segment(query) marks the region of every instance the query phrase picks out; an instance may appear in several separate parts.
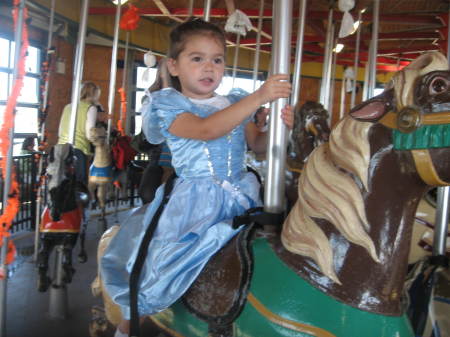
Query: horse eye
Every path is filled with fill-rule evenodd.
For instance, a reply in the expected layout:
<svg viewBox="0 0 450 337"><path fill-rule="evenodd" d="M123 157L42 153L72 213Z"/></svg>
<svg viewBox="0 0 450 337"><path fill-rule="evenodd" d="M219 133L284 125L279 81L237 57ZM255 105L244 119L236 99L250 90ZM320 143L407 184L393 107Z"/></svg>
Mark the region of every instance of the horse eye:
<svg viewBox="0 0 450 337"><path fill-rule="evenodd" d="M437 94L442 93L449 90L447 81L441 78L436 78L438 79L433 80L431 84L431 88L433 93Z"/></svg>

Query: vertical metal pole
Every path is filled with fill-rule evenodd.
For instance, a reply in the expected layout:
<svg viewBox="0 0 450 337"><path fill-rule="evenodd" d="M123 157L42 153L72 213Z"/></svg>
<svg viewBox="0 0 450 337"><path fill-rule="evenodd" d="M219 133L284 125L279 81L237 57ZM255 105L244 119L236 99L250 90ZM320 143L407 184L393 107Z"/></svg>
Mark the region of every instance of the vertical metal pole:
<svg viewBox="0 0 450 337"><path fill-rule="evenodd" d="M320 91L320 97L319 101L327 111L329 108L330 81L331 79L332 57L332 53L334 37L333 9L331 8L329 11L327 32L324 59L322 73L322 79Z"/></svg>
<svg viewBox="0 0 450 337"><path fill-rule="evenodd" d="M450 187L437 187L437 206L435 218L435 224L433 246L433 255L445 255L446 251L446 245L448 228L449 212L449 205Z"/></svg>
<svg viewBox="0 0 450 337"><path fill-rule="evenodd" d="M114 31L114 37L113 42L111 62L110 75L109 91L108 100L108 112L109 114L107 132L107 144L109 144L112 125L112 121L114 116L114 108L115 88L116 84L117 62L118 38L119 32L119 28L121 9L121 0L118 0L116 8L116 13Z"/></svg>
<svg viewBox="0 0 450 337"><path fill-rule="evenodd" d="M49 28L47 46L47 62L49 59L49 51L51 47L52 43L53 32L54 20L55 0L51 0L51 8L49 22ZM49 80L46 80L43 95L43 107L46 108L48 99ZM50 68L47 70L50 71Z"/></svg>
<svg viewBox="0 0 450 337"><path fill-rule="evenodd" d="M370 66L368 86L368 98L374 97L374 92L376 84L377 57L378 47L378 42L379 20L379 10L380 0L374 0L374 7L373 18L372 33L371 48L369 57L371 62L369 62Z"/></svg>
<svg viewBox="0 0 450 337"><path fill-rule="evenodd" d="M232 80L232 87L234 87L235 80L237 71L237 65L239 56L240 40L240 35L238 32L235 46L234 61L233 61Z"/></svg>
<svg viewBox="0 0 450 337"><path fill-rule="evenodd" d="M433 247L433 255L446 255L446 246L448 229L449 209L449 205L450 187L446 187L440 187L436 190L438 190L437 206L436 213L434 234ZM450 67L450 44L449 40L450 36L450 5L449 7L449 15L447 25L448 29L447 50L447 56Z"/></svg>
<svg viewBox="0 0 450 337"><path fill-rule="evenodd" d="M354 75L352 92L351 97L351 108L355 107L356 93L356 86L358 74L359 57L360 47L360 38L362 27L362 11L360 10L358 14L358 19L359 25L356 34L355 54L354 61Z"/></svg>
<svg viewBox="0 0 450 337"><path fill-rule="evenodd" d="M83 63L85 46L86 34L87 20L88 14L89 0L83 0L82 5L77 42L74 67L74 73L72 85L71 102L71 115L70 122L69 143L74 144L75 139L76 121L78 105L80 95L80 91L81 83L83 72Z"/></svg>
<svg viewBox="0 0 450 337"><path fill-rule="evenodd" d="M205 21L209 22L210 20L211 3L211 0L205 0L204 7L204 21Z"/></svg>
<svg viewBox="0 0 450 337"><path fill-rule="evenodd" d="M341 86L340 104L339 117L339 121L344 116L345 112L345 107L346 89L346 79L345 75L344 75L342 79ZM343 73L345 74L345 72Z"/></svg>
<svg viewBox="0 0 450 337"><path fill-rule="evenodd" d="M281 109L288 103L288 99L284 98L280 98L273 102L271 108L269 126L269 137L267 147L267 170L265 190L265 211L272 213L280 213L284 211L285 205L284 195L285 189L285 179L284 175L285 171L287 136L286 128L281 119ZM278 41L275 49L272 55L273 59L272 64L274 73L279 73L290 74L290 58L292 19L292 0L279 0L273 2L274 10L274 24L277 28L273 37L274 41Z"/></svg>
<svg viewBox="0 0 450 337"><path fill-rule="evenodd" d="M190 0L189 3L188 17L194 16L193 15L193 8L194 0Z"/></svg>
<svg viewBox="0 0 450 337"><path fill-rule="evenodd" d="M125 91L127 74L128 60L129 35L130 33L128 30L126 33L126 42L124 52L124 65L122 75L122 83L121 87L125 92L125 96L128 97L128 90ZM123 128L125 133L128 134L126 126L128 122L123 120L123 116L125 112L124 110L123 112L123 105L121 102L120 107L120 120L124 123Z"/></svg>
<svg viewBox="0 0 450 337"><path fill-rule="evenodd" d="M258 23L257 29L258 29L257 35L256 46L254 62L253 73L253 91L257 90L256 89L256 83L258 75L259 64L260 50L260 46L262 27L263 16L264 6L264 0L260 0Z"/></svg>
<svg viewBox="0 0 450 337"><path fill-rule="evenodd" d="M39 232L41 200L40 193L42 187L38 186L37 192L35 225L34 248L33 260L37 262L37 257L39 249ZM51 47L53 34L54 18L55 0L52 0L51 4L51 8L49 20L49 26L47 46L47 63L50 60L49 51ZM43 109L47 108L49 85L50 67L48 67L47 74L47 81L46 79L43 95L43 101L42 105ZM45 122L44 120L40 131L40 135L41 141L44 141L45 135ZM38 171L38 175L40 175L42 171L43 167L43 156L41 156L39 160Z"/></svg>
<svg viewBox="0 0 450 337"><path fill-rule="evenodd" d="M366 62L365 67L363 88L362 99L363 101L367 100L370 97L368 88L369 86L370 66L370 59ZM370 55L372 47L372 40L369 44L369 55Z"/></svg>
<svg viewBox="0 0 450 337"><path fill-rule="evenodd" d="M332 51L332 66L330 74L329 94L328 99L328 109L329 115L328 120L328 124L331 125L332 118L333 114L334 103L335 85L336 69L337 57L337 53ZM332 40L334 41L333 46L336 46L336 43L337 39Z"/></svg>
<svg viewBox="0 0 450 337"><path fill-rule="evenodd" d="M6 260L8 248L8 243L9 241L7 237L2 237L2 244L0 252L0 269L3 270L5 277L0 280L0 337L6 336L6 322L7 300L7 283L8 267L6 264ZM6 159L6 172L3 172L4 176L3 205L3 210L5 210L11 186L11 177L13 166L13 145L15 117L15 112L13 112L13 116L12 127L9 131L8 135L10 144ZM17 26L15 32L15 47L13 77L13 85L16 81L18 76L18 66L20 58L22 34L22 26L24 22L24 14L25 0L21 0L19 4L17 22L16 21Z"/></svg>
<svg viewBox="0 0 450 337"><path fill-rule="evenodd" d="M301 83L301 74L302 60L304 37L305 20L306 8L307 0L300 0L299 16L298 29L297 34L296 51L295 58L293 80L292 93L291 97L290 104L295 107L299 100L300 95Z"/></svg>
<svg viewBox="0 0 450 337"><path fill-rule="evenodd" d="M125 131L127 135L133 134L131 132L131 121L134 117L136 113L133 109L132 111L131 103L131 99L127 99L127 104L126 108L129 113L126 114ZM127 91L127 97L131 97L128 94L132 92L130 88L132 88L134 84L133 71L127 71L126 83ZM133 50L129 50L128 52L127 65L127 69L133 69L134 65L135 55L135 51Z"/></svg>

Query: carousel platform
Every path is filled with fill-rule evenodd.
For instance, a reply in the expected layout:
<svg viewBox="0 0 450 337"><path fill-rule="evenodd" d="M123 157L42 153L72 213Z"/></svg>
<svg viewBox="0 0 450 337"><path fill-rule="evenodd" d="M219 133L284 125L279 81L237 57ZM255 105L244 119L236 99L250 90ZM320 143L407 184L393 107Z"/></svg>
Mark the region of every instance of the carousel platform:
<svg viewBox="0 0 450 337"><path fill-rule="evenodd" d="M34 232L24 233L14 239L19 253L18 257L10 269L10 277L7 284L6 337L90 337L89 326L92 319L92 310L95 306L102 307L101 298L96 298L92 295L90 286L97 273L96 250L101 234L101 227L98 215L92 212L87 230L85 245L88 256L88 261L81 265L76 258L79 252L79 243L73 251L73 264L76 271L71 284L67 287L68 309L67 318L57 318L50 314L49 308L50 296L49 291L42 293L37 291L37 280L38 276L33 257ZM116 216L110 213L107 217L108 227L121 222L127 214L126 210L121 210ZM146 331L145 336L154 337L161 336L158 332ZM107 337L114 335L109 331L103 335ZM51 262L55 261L52 253Z"/></svg>

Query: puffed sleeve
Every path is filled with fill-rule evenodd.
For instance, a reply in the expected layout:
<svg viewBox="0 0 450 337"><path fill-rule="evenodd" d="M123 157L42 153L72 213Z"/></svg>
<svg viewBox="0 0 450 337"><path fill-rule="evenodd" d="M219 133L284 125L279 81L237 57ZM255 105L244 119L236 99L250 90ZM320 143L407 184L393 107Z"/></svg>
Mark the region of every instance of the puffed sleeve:
<svg viewBox="0 0 450 337"><path fill-rule="evenodd" d="M147 92L141 111L142 115L142 128L147 140L153 144L161 144L169 135L168 130L172 123L180 113L187 112L191 112L194 108L191 102L179 92L172 88L167 88L151 93L151 94Z"/></svg>
<svg viewBox="0 0 450 337"><path fill-rule="evenodd" d="M226 97L227 97L231 104L233 104L239 101L248 95L249 93L242 89L238 88L233 88ZM252 120L254 120L254 116L256 111L254 111L251 116L247 118L244 122L245 124Z"/></svg>
<svg viewBox="0 0 450 337"><path fill-rule="evenodd" d="M239 101L243 98L249 94L249 93L242 89L238 88L233 88L226 97L228 98L231 104L233 104Z"/></svg>
<svg viewBox="0 0 450 337"><path fill-rule="evenodd" d="M163 142L164 138L160 131L158 116L152 110L152 104L153 100L152 95L148 92L146 92L142 106L141 110L142 120L142 130L148 142L154 144L159 144Z"/></svg>

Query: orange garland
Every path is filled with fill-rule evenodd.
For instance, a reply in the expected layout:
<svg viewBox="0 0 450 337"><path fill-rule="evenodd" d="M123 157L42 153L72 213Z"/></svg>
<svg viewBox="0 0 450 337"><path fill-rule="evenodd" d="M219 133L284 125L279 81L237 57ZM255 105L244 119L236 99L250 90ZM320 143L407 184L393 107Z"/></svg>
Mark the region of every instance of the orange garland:
<svg viewBox="0 0 450 337"><path fill-rule="evenodd" d="M18 71L17 76L7 103L4 113L4 119L0 129L0 156L3 158L0 161L0 168L3 175L6 172L8 150L11 145L9 134L14 128L15 107L23 85L23 81L25 74L25 60L28 47L28 33L26 23L28 15L27 8L23 8L23 12L22 43L20 51L20 55L19 62L17 66ZM4 238L10 236L9 230L16 215L19 209L19 188L15 174L11 171L11 183L8 200L4 206L3 214L0 217L0 246L3 244ZM9 241L6 263L11 263L14 258L15 250L12 241ZM20 1L14 0L14 8L12 13L14 21L15 27L17 26L17 19ZM0 278L5 278L6 276L4 271L0 271ZM3 181L6 181L5 177L3 176Z"/></svg>
<svg viewBox="0 0 450 337"><path fill-rule="evenodd" d="M126 120L126 110L127 106L126 95L124 88L123 89L122 87L118 89L119 95L120 93L121 107L122 115L119 119L117 123L117 128L121 135L125 135L125 133L123 127L123 120Z"/></svg>

